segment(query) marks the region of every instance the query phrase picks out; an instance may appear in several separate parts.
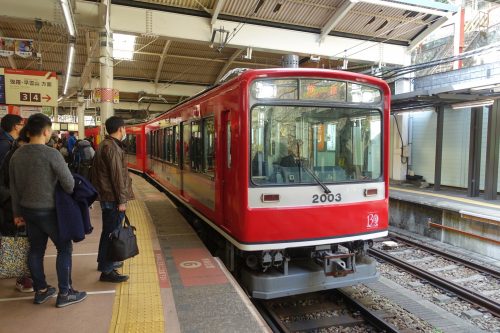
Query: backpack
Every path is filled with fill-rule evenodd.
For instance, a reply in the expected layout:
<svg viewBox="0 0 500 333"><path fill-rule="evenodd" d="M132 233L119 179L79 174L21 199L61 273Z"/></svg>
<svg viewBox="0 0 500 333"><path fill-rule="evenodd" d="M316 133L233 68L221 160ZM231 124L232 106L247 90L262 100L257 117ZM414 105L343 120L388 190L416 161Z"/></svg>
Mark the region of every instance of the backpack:
<svg viewBox="0 0 500 333"><path fill-rule="evenodd" d="M72 171L79 174L88 179L90 179L90 170L95 152L88 141L82 140L76 145L76 149L74 150L72 167Z"/></svg>

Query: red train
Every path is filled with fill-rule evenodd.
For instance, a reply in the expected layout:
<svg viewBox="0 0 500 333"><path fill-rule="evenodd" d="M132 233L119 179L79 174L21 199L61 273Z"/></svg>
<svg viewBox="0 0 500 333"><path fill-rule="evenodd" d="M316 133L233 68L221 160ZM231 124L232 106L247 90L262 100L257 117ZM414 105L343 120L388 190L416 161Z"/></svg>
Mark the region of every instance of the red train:
<svg viewBox="0 0 500 333"><path fill-rule="evenodd" d="M245 71L228 81L195 96L149 122L128 127L130 168L143 173L185 204L203 222L196 225L218 248L228 268L238 275L249 293L255 298L272 298L372 281L377 278L375 262L365 254L372 239L388 235L388 162L390 90L386 83L376 78L354 73L328 70L283 68Z"/></svg>

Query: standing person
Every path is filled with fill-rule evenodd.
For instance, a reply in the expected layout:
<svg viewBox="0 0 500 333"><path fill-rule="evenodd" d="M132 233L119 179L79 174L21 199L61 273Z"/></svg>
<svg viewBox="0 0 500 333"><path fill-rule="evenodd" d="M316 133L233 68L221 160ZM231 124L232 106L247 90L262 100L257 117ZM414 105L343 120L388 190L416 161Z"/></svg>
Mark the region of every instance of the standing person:
<svg viewBox="0 0 500 333"><path fill-rule="evenodd" d="M0 126L2 130L0 134L0 162L2 161L10 149L13 143L19 136L19 134L23 126L23 119L19 115L7 114L2 118L0 122Z"/></svg>
<svg viewBox="0 0 500 333"><path fill-rule="evenodd" d="M67 142L67 146L69 157L69 161L71 162L73 158L73 155L72 155L74 147L75 147L77 139L76 140L75 133L72 131L69 132L69 137Z"/></svg>
<svg viewBox="0 0 500 333"><path fill-rule="evenodd" d="M107 282L123 282L128 280L128 276L119 274L116 268L120 267L123 263L113 262L107 259L109 243L109 234L119 226L125 215L127 201L133 199L133 195L131 183L132 181L128 173L126 158L123 141L126 137L125 125L123 119L114 115L108 119L105 123L106 130L108 134L100 144L95 154L91 170L91 180L98 192L102 211L102 219L103 223L98 252L98 270L101 272L100 281Z"/></svg>
<svg viewBox="0 0 500 333"><path fill-rule="evenodd" d="M28 262L35 290L34 304L41 304L45 302L56 293L56 289L47 284L44 272L43 262L48 239L49 237L57 248L56 268L58 281L59 292L56 303L56 307L63 307L80 302L86 298L86 292L80 292L73 289L71 280L72 260L72 244L71 240L63 242L59 240L59 231L55 205L55 196L56 184L59 182L65 192L72 193L75 182L64 160L58 151L45 145L51 137L51 120L45 115L38 113L29 117L26 126L26 132L31 142L17 149L11 159L9 170L14 221L17 226L26 225L30 247Z"/></svg>
<svg viewBox="0 0 500 333"><path fill-rule="evenodd" d="M18 234L18 230L15 224L12 209L12 202L10 192L9 167L11 158L15 151L21 146L29 142L29 138L27 137L25 129L21 129L19 136L13 143L11 148L2 161L0 168L0 186L2 194L0 205L1 212L0 235L13 237ZM16 289L22 292L33 292L33 282L29 276L21 276L16 279Z"/></svg>

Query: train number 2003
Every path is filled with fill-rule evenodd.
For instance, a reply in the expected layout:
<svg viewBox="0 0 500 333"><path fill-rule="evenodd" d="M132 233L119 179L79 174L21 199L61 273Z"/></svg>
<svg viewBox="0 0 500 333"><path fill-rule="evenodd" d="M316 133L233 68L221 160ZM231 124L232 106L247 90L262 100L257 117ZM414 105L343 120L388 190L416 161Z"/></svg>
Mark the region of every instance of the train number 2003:
<svg viewBox="0 0 500 333"><path fill-rule="evenodd" d="M319 203L334 202L338 202L342 201L342 197L340 193L332 194L334 193L330 193L328 194L316 195L318 194L313 195L312 203Z"/></svg>

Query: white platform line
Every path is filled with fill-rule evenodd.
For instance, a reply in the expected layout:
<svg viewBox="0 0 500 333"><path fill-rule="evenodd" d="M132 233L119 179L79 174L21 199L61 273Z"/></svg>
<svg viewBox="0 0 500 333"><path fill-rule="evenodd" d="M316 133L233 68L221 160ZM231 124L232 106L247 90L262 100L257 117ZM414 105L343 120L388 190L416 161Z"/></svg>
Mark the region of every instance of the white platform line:
<svg viewBox="0 0 500 333"><path fill-rule="evenodd" d="M0 298L0 302L16 301L25 300L31 300L35 297L33 296L26 296L24 297L4 298ZM115 294L116 292L116 290L106 290L104 291L93 291L87 292L88 295L92 295L109 294ZM53 296L51 297L56 297L57 295L57 294Z"/></svg>
<svg viewBox="0 0 500 333"><path fill-rule="evenodd" d="M99 254L96 252L92 253L73 253L72 256L95 256ZM51 255L45 255L45 257L55 257L58 255L54 254L49 254Z"/></svg>

